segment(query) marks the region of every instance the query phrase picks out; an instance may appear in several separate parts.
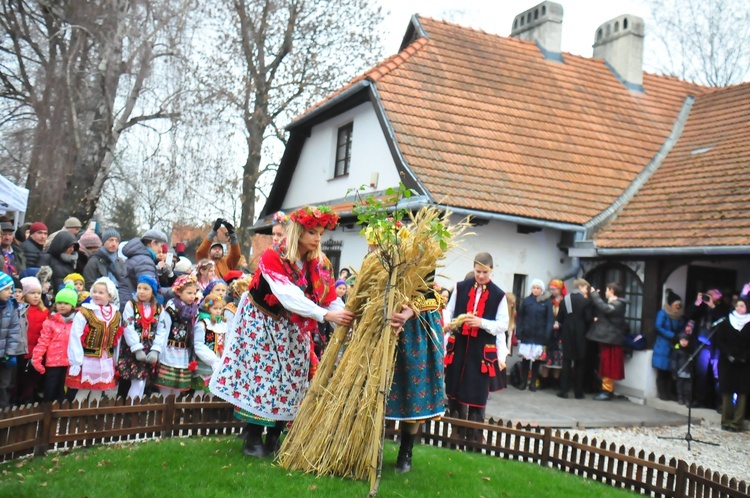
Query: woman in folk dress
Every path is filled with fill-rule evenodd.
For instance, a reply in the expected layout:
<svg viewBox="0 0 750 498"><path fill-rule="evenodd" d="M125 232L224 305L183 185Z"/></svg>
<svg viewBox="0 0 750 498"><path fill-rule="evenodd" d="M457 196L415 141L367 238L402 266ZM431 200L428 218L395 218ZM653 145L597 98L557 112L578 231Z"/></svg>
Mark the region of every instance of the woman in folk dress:
<svg viewBox="0 0 750 498"><path fill-rule="evenodd" d="M220 364L213 374L209 387L211 392L239 408L236 414L249 424L243 452L249 456L266 457L275 451L281 431L286 423L293 420L306 392L311 356L311 334L323 320L346 326L352 325L353 313L343 310L343 303L336 296L330 262L321 251L321 236L325 229L334 229L339 217L323 206L316 208L304 207L291 214L285 243L269 248L262 256L248 290L241 297ZM268 428L265 444L261 441L264 427Z"/></svg>

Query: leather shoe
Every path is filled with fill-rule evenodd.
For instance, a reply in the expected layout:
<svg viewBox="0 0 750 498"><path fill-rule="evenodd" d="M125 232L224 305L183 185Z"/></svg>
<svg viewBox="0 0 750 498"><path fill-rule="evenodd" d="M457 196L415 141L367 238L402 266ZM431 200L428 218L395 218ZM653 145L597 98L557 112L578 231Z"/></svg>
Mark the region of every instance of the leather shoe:
<svg viewBox="0 0 750 498"><path fill-rule="evenodd" d="M594 400L601 401L608 401L612 400L613 396L612 393L606 391L602 391L593 398Z"/></svg>
<svg viewBox="0 0 750 498"><path fill-rule="evenodd" d="M579 394L575 394L575 399L579 400L581 399L585 399L585 395L582 393L577 393Z"/></svg>
<svg viewBox="0 0 750 498"><path fill-rule="evenodd" d="M568 393L566 392L558 392L557 395L557 397L564 399L568 399L569 397Z"/></svg>

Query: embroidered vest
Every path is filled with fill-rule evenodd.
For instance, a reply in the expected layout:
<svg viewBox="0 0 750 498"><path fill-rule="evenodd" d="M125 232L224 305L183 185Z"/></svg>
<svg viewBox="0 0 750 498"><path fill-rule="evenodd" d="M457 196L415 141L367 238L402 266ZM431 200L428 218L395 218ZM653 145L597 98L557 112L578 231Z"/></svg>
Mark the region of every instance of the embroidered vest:
<svg viewBox="0 0 750 498"><path fill-rule="evenodd" d="M165 309L171 320L171 326L167 341L167 346L177 348L184 349L188 348L188 325L180 316L177 310L173 306L169 306Z"/></svg>
<svg viewBox="0 0 750 498"><path fill-rule="evenodd" d="M119 333L121 317L120 312L116 310L108 325L97 317L93 311L87 308L83 307L79 309L87 322L86 328L88 329L82 338L82 343L85 356L92 357L101 357L103 350L106 350L109 356L113 356Z"/></svg>
<svg viewBox="0 0 750 498"><path fill-rule="evenodd" d="M442 296L433 290L431 290L421 294L416 298L415 298L412 304L415 310L420 312L431 311L442 309L443 305L444 305Z"/></svg>
<svg viewBox="0 0 750 498"><path fill-rule="evenodd" d="M496 285L492 281L486 285L486 289L482 292L489 292L481 318L495 320L497 315L498 308L504 297L505 293ZM457 292L454 313L454 317L466 312L470 292L475 283L475 279L471 278L457 283L455 292Z"/></svg>
<svg viewBox="0 0 750 498"><path fill-rule="evenodd" d="M210 323L210 320L203 320L205 328L205 345L218 356L221 357L223 352L226 327L225 323L217 324Z"/></svg>
<svg viewBox="0 0 750 498"><path fill-rule="evenodd" d="M257 286L248 289L249 297L255 307L259 309L265 314L273 318L278 319L283 311L283 308L276 297L272 292L269 283L261 276L259 277Z"/></svg>

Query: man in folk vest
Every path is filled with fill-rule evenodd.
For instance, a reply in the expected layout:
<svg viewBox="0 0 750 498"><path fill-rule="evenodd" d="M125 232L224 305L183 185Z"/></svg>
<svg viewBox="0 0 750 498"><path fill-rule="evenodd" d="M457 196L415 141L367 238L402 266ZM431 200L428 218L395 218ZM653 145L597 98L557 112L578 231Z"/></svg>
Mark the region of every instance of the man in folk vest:
<svg viewBox="0 0 750 498"><path fill-rule="evenodd" d="M450 416L479 422L483 422L492 377L498 376L505 367L505 360L507 353L505 336L509 323L509 311L504 291L490 281L494 261L489 253L478 253L474 260L474 276L457 283L447 305L446 330L452 332L446 349L445 367L446 392L449 402ZM462 314L466 316L462 324L451 323L451 317L459 318ZM504 350L499 352L497 344L501 344Z"/></svg>

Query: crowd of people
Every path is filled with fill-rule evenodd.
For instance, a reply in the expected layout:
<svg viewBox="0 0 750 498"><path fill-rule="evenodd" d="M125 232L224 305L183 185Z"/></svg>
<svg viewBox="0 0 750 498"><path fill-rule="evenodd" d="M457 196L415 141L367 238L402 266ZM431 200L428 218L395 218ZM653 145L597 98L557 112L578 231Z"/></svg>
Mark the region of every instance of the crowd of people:
<svg viewBox="0 0 750 498"><path fill-rule="evenodd" d="M194 265L184 256L184 244L169 252L166 233L157 229L147 230L140 236L124 242L115 228L81 231L82 223L72 216L59 231L49 234L45 223L36 222L15 227L10 220L0 220L2 263L0 302L2 317L0 324L0 408L35 402L99 400L104 395L137 398L149 393L176 394L207 391L208 379L221 358L228 323L233 317L237 302L249 283L249 273L238 268L240 249L233 225L219 218L196 252L199 259Z"/></svg>
<svg viewBox="0 0 750 498"><path fill-rule="evenodd" d="M355 315L344 306L355 277L345 268L337 277L320 244L323 231L334 228L339 218L325 207L307 208L275 216L273 245L262 254L254 274L239 269L240 249L233 225L218 218L198 249L193 265L178 246L170 253L165 232L153 228L126 242L114 228L81 233L82 225L75 217L67 220L61 230L49 235L46 224L36 222L17 228L8 220L0 222L2 261L0 281L0 408L36 401L97 400L105 393L136 399L153 392L163 395L210 392L236 406L235 416L247 423L244 453L263 458L278 452L280 432L294 419L333 325L351 326ZM529 295L518 299L492 282L493 260L488 252L476 254L472 271L451 290L437 287L412 299L391 315L391 326L399 332L396 369L385 416L403 422L397 469L403 473L411 469L412 446L420 421L445 415L482 422L489 393L513 385L522 390L554 386L560 398L584 398L588 381L597 379L596 401L613 400L614 382L624 378L625 351L629 334L622 286L609 282L601 293L582 278L574 281L570 292L562 280L532 280ZM680 297L670 290L657 317L653 359L659 396L686 404L721 404L723 428L733 431L742 429L750 381L750 316L746 299L738 299L733 310L725 308L720 291L713 289L699 295L685 314ZM510 374L505 363L514 349L521 359Z"/></svg>
<svg viewBox="0 0 750 498"><path fill-rule="evenodd" d="M625 378L625 353L634 347L634 338L641 334L632 334L626 319L627 301L618 282L607 283L603 296L584 279L575 279L570 292L562 280L554 279L547 285L539 278L531 281L530 293L515 306L516 297L509 293L506 298L510 320L504 318L508 333L496 342L500 368L504 371L506 357L515 349L519 360L510 373L502 372L507 379L490 385L512 385L521 390L557 389L557 397L569 399L571 388L575 399L584 399L587 392L593 392L596 401L608 401L614 398L614 382ZM722 413L722 428L728 431L742 431L750 385L750 332L748 306L749 285L733 299L733 306L727 305L720 290L713 289L697 294L695 301L685 310L680 296L667 288L663 307L656 316L652 363L655 370L658 398L693 407L715 408ZM458 354L468 351L463 338L452 329L450 318L455 315L455 294L465 295L466 281L456 285L455 292L442 289L450 298L445 314L446 365L450 365ZM446 385L451 415L458 414L450 405L451 393L459 383L446 376ZM471 285L483 285L482 275L475 271L476 277L467 281ZM471 411L484 406L474 400L463 404ZM468 385L485 387L474 379ZM493 333L486 321L485 332ZM465 302L461 301L458 309L463 311ZM469 306L467 313L474 314Z"/></svg>

